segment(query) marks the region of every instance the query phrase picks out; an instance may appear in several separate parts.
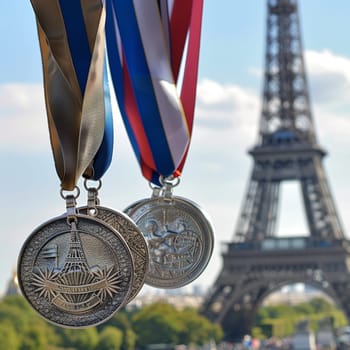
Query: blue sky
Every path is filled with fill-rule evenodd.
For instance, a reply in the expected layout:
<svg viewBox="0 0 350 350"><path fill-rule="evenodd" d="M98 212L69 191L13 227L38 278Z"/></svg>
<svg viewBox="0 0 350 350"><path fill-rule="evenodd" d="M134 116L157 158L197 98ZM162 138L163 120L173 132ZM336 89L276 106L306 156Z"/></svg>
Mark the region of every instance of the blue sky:
<svg viewBox="0 0 350 350"><path fill-rule="evenodd" d="M232 238L252 163L246 152L255 143L261 103L262 72L264 63L266 0L205 0L197 104L192 143L181 181L174 193L192 200L204 208L211 218L215 229L216 242L213 256L205 272L193 283L208 286L213 283L221 267L220 244ZM59 194L59 183L55 170L48 136L42 86L41 61L33 12L29 0L14 0L3 3L0 13L0 40L2 47L0 59L0 158L1 164L0 181L1 187L0 217L0 293L4 291L5 285L15 265L19 251L24 241L35 228L44 222L64 212L65 204ZM350 148L350 44L348 39L350 6L349 0L300 0L303 39L313 112L319 143L330 152L324 164L345 230L350 233L349 200ZM100 196L102 205L121 210L136 200L150 196L148 184L142 177L116 110L116 142L112 165L104 178ZM296 184L291 182L282 188L281 221L279 232L283 234L304 233L306 229ZM83 206L87 200L83 192L78 203Z"/></svg>

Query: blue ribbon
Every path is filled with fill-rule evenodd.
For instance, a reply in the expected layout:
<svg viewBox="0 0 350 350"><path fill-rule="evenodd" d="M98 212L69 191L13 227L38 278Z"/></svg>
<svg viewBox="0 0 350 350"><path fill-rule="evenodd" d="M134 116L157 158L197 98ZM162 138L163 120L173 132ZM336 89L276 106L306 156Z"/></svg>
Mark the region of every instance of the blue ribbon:
<svg viewBox="0 0 350 350"><path fill-rule="evenodd" d="M100 147L94 159L93 164L93 171L92 180L99 180L105 173L111 164L113 152L113 142L114 142L112 109L111 105L109 85L108 81L107 64L107 58L105 55L104 70L104 93L105 115L105 126L103 139Z"/></svg>
<svg viewBox="0 0 350 350"><path fill-rule="evenodd" d="M107 46L112 77L120 108L126 110L122 107L125 103L121 94L118 97L118 90L122 89L123 83L123 77L121 72L111 68L116 64L122 67L118 54L118 47L115 36L115 26L118 26L126 59L128 63L127 67L129 72L142 125L145 131L157 170L161 174L168 176L173 173L175 167L164 130L161 120L159 109L156 103L156 99L149 69L147 65L145 55L134 9L132 0L109 0L107 3L107 20L106 24ZM140 163L140 152L137 148L136 143L131 131L130 127L126 126L127 131L137 157ZM125 112L121 112L125 124L128 125L128 117ZM108 5L109 2L113 3Z"/></svg>

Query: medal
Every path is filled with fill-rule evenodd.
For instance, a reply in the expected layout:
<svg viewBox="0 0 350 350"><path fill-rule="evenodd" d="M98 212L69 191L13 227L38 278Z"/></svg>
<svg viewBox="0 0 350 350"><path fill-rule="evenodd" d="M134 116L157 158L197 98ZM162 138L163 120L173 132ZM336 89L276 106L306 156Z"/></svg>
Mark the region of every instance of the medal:
<svg viewBox="0 0 350 350"><path fill-rule="evenodd" d="M79 194L79 189L76 185L81 176L98 181L110 165L113 146L113 130L105 52L105 3L100 0L89 2L57 2L38 0L31 0L36 17L43 68L46 109L51 143L57 174L61 183L61 196L66 200L67 214L51 220L38 227L25 242L19 256L18 267L19 284L23 294L33 308L47 320L57 325L75 328L97 325L113 316L116 311L128 301L132 291L134 276L133 256L126 242L119 232L94 216L77 214L75 201ZM62 191L73 191L78 190L76 197L71 194L64 196Z"/></svg>
<svg viewBox="0 0 350 350"><path fill-rule="evenodd" d="M134 265L134 278L131 293L126 302L127 303L134 299L144 285L146 273L148 269L149 261L149 255L146 240L138 227L126 214L99 205L98 193L97 188L87 188L88 192L88 206L78 208L78 212L82 214L91 216L93 218L97 218L118 232L124 239L130 249Z"/></svg>
<svg viewBox="0 0 350 350"><path fill-rule="evenodd" d="M162 195L148 199L142 200L132 205L125 210L142 231L147 242L150 256L150 264L148 272L146 276L145 283L154 287L165 288L176 288L184 286L188 284L198 277L203 271L207 265L212 254L214 242L213 229L207 214L198 205L187 199L171 195L171 183L166 181L166 185Z"/></svg>
<svg viewBox="0 0 350 350"><path fill-rule="evenodd" d="M196 279L207 265L212 253L213 245L213 230L207 216L201 208L187 199L172 196L173 179L179 179L183 168L189 147L193 124L203 0L151 2L134 1L122 2L113 0L107 4L106 32L108 52L112 79L114 84L120 110L127 132L144 177L155 186L152 198L138 201L124 210L140 228L147 242L150 256L150 266L144 282L150 285L163 288L175 288L183 286ZM179 79L180 65L185 52L183 76ZM176 83L182 79L182 86L177 88Z"/></svg>
<svg viewBox="0 0 350 350"><path fill-rule="evenodd" d="M134 269L130 250L124 239L115 231L98 219L76 214L69 215L69 210L66 215L50 220L36 229L29 237L24 244L18 260L18 270L19 284L24 296L34 309L47 320L57 325L76 328L96 325L110 318L125 302L129 297L133 283ZM66 200L72 200L69 195Z"/></svg>

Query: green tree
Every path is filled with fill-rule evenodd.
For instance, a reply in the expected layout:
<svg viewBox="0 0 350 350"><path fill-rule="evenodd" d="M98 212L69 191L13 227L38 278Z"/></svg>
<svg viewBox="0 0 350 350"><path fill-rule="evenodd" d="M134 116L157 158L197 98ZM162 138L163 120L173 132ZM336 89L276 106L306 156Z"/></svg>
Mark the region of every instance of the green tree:
<svg viewBox="0 0 350 350"><path fill-rule="evenodd" d="M22 296L9 296L1 300L0 305L0 322L9 324L15 331L17 342L20 344L19 349L47 349L48 344L54 345L58 344L58 339L52 326L36 313Z"/></svg>
<svg viewBox="0 0 350 350"><path fill-rule="evenodd" d="M310 302L310 304L315 312L319 313L324 312L326 312L333 311L331 310L336 308L326 300L324 298L316 297L318 298L313 298Z"/></svg>
<svg viewBox="0 0 350 350"><path fill-rule="evenodd" d="M131 350L135 349L136 341L136 334L130 327L123 332L123 340L121 349L124 350Z"/></svg>
<svg viewBox="0 0 350 350"><path fill-rule="evenodd" d="M313 315L315 311L315 310L312 304L310 303L300 303L300 304L295 306L295 310L298 314L307 315Z"/></svg>
<svg viewBox="0 0 350 350"><path fill-rule="evenodd" d="M178 336L179 330L177 326L168 315L156 314L152 314L148 316L145 315L136 320L134 324L135 331L137 335L136 344L141 347L145 347L146 345L160 343L167 343L174 344L178 343Z"/></svg>
<svg viewBox="0 0 350 350"><path fill-rule="evenodd" d="M319 321L325 318L332 318L335 328L346 325L346 319L344 313L340 311L337 307L323 298L315 298L307 303L301 303L295 306L285 305L278 305L261 308L258 312L256 326L261 328L265 336L284 336L293 334L297 323L305 319L309 320L311 327L314 331L317 331L319 325Z"/></svg>
<svg viewBox="0 0 350 350"><path fill-rule="evenodd" d="M96 326L91 328L81 329L73 329L57 328L57 332L59 332L61 337L62 341L60 345L63 347L69 347L74 348L78 350L94 350L98 343L99 339L98 332Z"/></svg>
<svg viewBox="0 0 350 350"><path fill-rule="evenodd" d="M22 337L22 341L21 343L20 350L47 350L49 346L49 342L45 332L47 328L47 327L41 325L37 323L33 323Z"/></svg>
<svg viewBox="0 0 350 350"><path fill-rule="evenodd" d="M16 333L16 332L12 324L7 321L3 322L0 322L0 343L2 348L8 350L19 350L20 342L20 340Z"/></svg>
<svg viewBox="0 0 350 350"><path fill-rule="evenodd" d="M181 327L177 318L178 313L176 309L169 304L162 302L151 304L146 306L134 314L132 318L132 325L135 332L137 334L136 345L140 347L145 347L150 344L162 343L173 344L177 344L179 339L179 335L181 331Z"/></svg>
<svg viewBox="0 0 350 350"><path fill-rule="evenodd" d="M106 326L101 332L99 338L98 346L97 349L100 350L120 350L122 345L123 339L123 332L117 328L110 326Z"/></svg>
<svg viewBox="0 0 350 350"><path fill-rule="evenodd" d="M123 339L121 347L122 350L132 350L135 348L136 340L136 335L132 328L131 322L130 321L128 317L128 313L124 311L119 311L121 312L116 313L112 318L105 323L99 326L98 328L100 331L107 327L111 326L117 328L121 330L123 334Z"/></svg>
<svg viewBox="0 0 350 350"><path fill-rule="evenodd" d="M212 324L208 319L198 314L197 310L191 309L186 309L178 313L178 318L182 327L179 339L180 343L185 344L192 344L190 343L201 345L207 343L212 340L216 342L220 342L223 336L223 332L220 326L216 324Z"/></svg>
<svg viewBox="0 0 350 350"><path fill-rule="evenodd" d="M164 343L169 344L202 344L207 343L212 340L219 342L223 336L223 332L220 326L212 323L204 317L198 314L197 310L190 308L182 310L178 310L172 305L163 302L159 302L147 306L135 313L132 318L132 322L133 328L137 335L136 345L140 347L144 347L150 344Z"/></svg>
<svg viewBox="0 0 350 350"><path fill-rule="evenodd" d="M287 315L291 315L295 314L295 310L292 306L283 304L278 305L272 306L267 308L269 318L279 318L284 317Z"/></svg>
<svg viewBox="0 0 350 350"><path fill-rule="evenodd" d="M17 333L20 334L26 331L33 322L40 317L30 308L30 307L23 297L17 296L6 297L0 301L0 321L7 321L11 323Z"/></svg>

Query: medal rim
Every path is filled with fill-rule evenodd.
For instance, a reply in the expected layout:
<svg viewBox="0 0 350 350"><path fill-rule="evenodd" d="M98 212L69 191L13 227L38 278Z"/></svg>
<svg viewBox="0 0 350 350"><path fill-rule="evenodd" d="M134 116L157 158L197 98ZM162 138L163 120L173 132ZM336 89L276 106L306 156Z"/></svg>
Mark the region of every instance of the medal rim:
<svg viewBox="0 0 350 350"><path fill-rule="evenodd" d="M137 207L142 205L145 202L147 202L152 199L160 199L156 197L154 198L145 198L138 200L125 208L123 211L126 214L124 215L130 216L130 215Z"/></svg>
<svg viewBox="0 0 350 350"><path fill-rule="evenodd" d="M94 222L94 221L108 230L120 239L122 245L130 259L131 264L130 285L123 301L115 308L112 311L109 315L101 320L100 318L95 322L90 322L86 324L73 325L60 323L52 320L38 310L34 305L31 299L27 295L26 289L24 288L22 278L21 264L23 259L24 253L30 243L41 230L57 221L62 221L67 220L67 215L63 214L46 221L34 229L24 242L20 250L17 261L17 267L18 285L23 296L39 316L40 316L47 321L56 326L69 329L82 329L99 325L109 320L124 306L126 301L131 293L134 276L134 263L131 251L125 240L120 233L102 221L83 214L76 214L75 217L79 220L80 218ZM36 257L38 255L45 244L37 251Z"/></svg>
<svg viewBox="0 0 350 350"><path fill-rule="evenodd" d="M168 203L179 203L189 207L197 213L200 220L194 220L195 216L191 215L194 221L202 228L206 228L203 236L208 238L207 240L209 251L204 255L203 253L202 257L206 257L195 264L195 268L191 269L191 273L186 275L187 278L178 278L175 282L170 279L162 279L151 277L149 272L146 276L145 283L146 284L153 287L167 289L173 289L183 287L191 283L202 274L209 263L214 249L215 240L214 227L210 218L206 210L192 200L179 196L174 196L167 198L161 196L157 197L154 197L142 199L132 204L125 209L124 213L127 209L127 214L138 225L138 219L150 213L153 209L157 208L157 203L162 205ZM147 210L146 206L154 207ZM152 266L152 262L150 258L150 267Z"/></svg>
<svg viewBox="0 0 350 350"><path fill-rule="evenodd" d="M98 205L95 206L90 209L95 209L98 211L99 209L110 212L116 216L121 216L131 224L135 227L135 231L139 232L139 235L144 242L145 247L147 252L145 259L146 263L144 271L144 276L139 286L133 290L135 288L132 288L129 296L124 305L128 304L131 301L136 297L141 290L145 282L146 275L149 268L150 262L148 250L148 245L146 240L144 236L141 231L136 224L128 215L123 212L120 212L110 208ZM106 226L110 226L113 230L118 232L122 236L129 248L134 262L134 254L122 232L119 231L107 222L97 216L83 213L81 215L92 217L104 222ZM83 206L81 207L77 207L77 210L80 214L82 210L86 210L87 212L90 208L87 206ZM134 270L133 287L134 287L136 281L135 274L136 269L135 268L135 262L134 265Z"/></svg>

